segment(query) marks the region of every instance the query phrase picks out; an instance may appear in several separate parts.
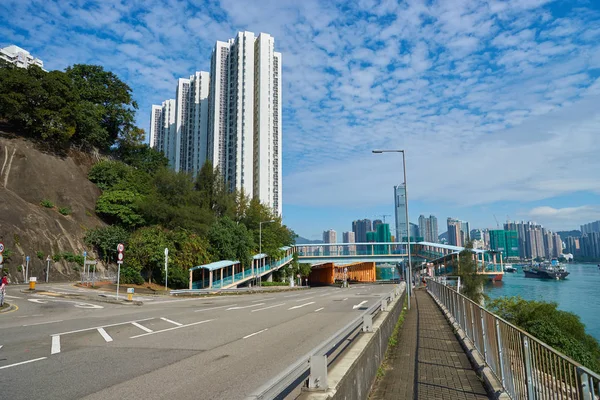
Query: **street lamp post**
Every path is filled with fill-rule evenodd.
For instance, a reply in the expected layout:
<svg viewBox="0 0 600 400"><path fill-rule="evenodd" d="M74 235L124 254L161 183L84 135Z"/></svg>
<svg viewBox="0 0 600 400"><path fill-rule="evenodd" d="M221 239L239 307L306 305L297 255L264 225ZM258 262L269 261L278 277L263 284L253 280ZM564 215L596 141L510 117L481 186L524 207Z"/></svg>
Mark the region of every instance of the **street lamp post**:
<svg viewBox="0 0 600 400"><path fill-rule="evenodd" d="M407 291L407 307L409 311L411 307L412 285L412 271L410 235L410 226L408 208L407 182L406 173L405 150L373 150L372 152L377 154L386 153L402 153L403 167L404 180L405 198L405 208L406 226L408 245L407 244L408 262L408 268Z"/></svg>
<svg viewBox="0 0 600 400"><path fill-rule="evenodd" d="M265 221L259 222L259 252L261 263L262 265L262 259L263 261L262 254L262 224L274 222L274 220L267 220L269 221ZM263 285L262 284L262 280L260 274L260 269L259 272L259 286Z"/></svg>

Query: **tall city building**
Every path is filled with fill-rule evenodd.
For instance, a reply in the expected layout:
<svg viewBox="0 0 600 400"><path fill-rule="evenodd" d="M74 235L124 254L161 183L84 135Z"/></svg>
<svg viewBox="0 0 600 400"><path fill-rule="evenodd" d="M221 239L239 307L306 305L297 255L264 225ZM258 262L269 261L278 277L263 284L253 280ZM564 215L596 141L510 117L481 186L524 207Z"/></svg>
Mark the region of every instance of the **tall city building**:
<svg viewBox="0 0 600 400"><path fill-rule="evenodd" d="M558 233L554 233L553 236L554 247L553 245L554 252L552 256L557 258L561 256L563 252L563 244L562 239Z"/></svg>
<svg viewBox="0 0 600 400"><path fill-rule="evenodd" d="M379 219L377 219L373 221L372 226L373 231L375 231L376 232L379 225L383 224L383 221Z"/></svg>
<svg viewBox="0 0 600 400"><path fill-rule="evenodd" d="M384 243L391 243L391 234L389 224L385 223L380 223L377 227L375 234L375 242ZM375 248L376 254L385 254L394 249L389 249L386 245L376 245Z"/></svg>
<svg viewBox="0 0 600 400"><path fill-rule="evenodd" d="M437 243L439 234L438 233L438 227L437 218L431 214L428 218L423 215L419 216L418 224L419 232L418 236L422 237L424 241L432 243Z"/></svg>
<svg viewBox="0 0 600 400"><path fill-rule="evenodd" d="M353 221L352 226L352 231L354 232L355 236L356 243L364 243L368 242L367 237L367 233L372 231L372 224L371 220L367 219L357 220ZM357 245L357 251L364 251L368 248L364 245Z"/></svg>
<svg viewBox="0 0 600 400"><path fill-rule="evenodd" d="M402 242L402 238L407 237L407 225L408 221L406 219L406 192L404 183L394 187L394 207L396 231L396 235L397 241Z"/></svg>
<svg viewBox="0 0 600 400"><path fill-rule="evenodd" d="M518 258L519 256L517 233L517 231L499 230L489 230L489 246L491 250L496 251L502 253L503 259L514 258Z"/></svg>
<svg viewBox="0 0 600 400"><path fill-rule="evenodd" d="M448 244L454 246L462 246L461 227L461 221L448 217L447 222Z"/></svg>
<svg viewBox="0 0 600 400"><path fill-rule="evenodd" d="M574 256L579 254L580 248L580 238L578 237L572 237L570 236L566 238L565 243L565 252Z"/></svg>
<svg viewBox="0 0 600 400"><path fill-rule="evenodd" d="M592 222L587 224L581 225L581 233L583 234L595 232L600 232L600 220L598 221Z"/></svg>
<svg viewBox="0 0 600 400"><path fill-rule="evenodd" d="M594 260L600 259L600 232L591 232L589 233L585 233L579 238L580 246L579 256L585 259Z"/></svg>
<svg viewBox="0 0 600 400"><path fill-rule="evenodd" d="M355 233L353 232L343 232L343 242L346 243L354 243L356 242L355 237ZM351 255L356 254L356 246L354 245L348 245L345 250L345 254L347 255Z"/></svg>
<svg viewBox="0 0 600 400"><path fill-rule="evenodd" d="M282 210L282 140L281 53L274 52L274 38L262 32L257 38L252 32L239 32L236 37L226 42L217 41L212 53L210 72L198 72L187 79L179 79L176 91L176 108L175 123L171 150L167 152L170 165L174 170L189 172L195 175L207 160L219 170L229 190L243 191L247 196L257 198L280 215ZM153 128L158 106L153 106L150 137L152 145L159 133Z"/></svg>
<svg viewBox="0 0 600 400"><path fill-rule="evenodd" d="M330 230L324 231L323 234L323 243L337 243L337 234L335 230L331 229ZM333 254L337 254L337 246L323 246L324 248L324 254L327 255Z"/></svg>
<svg viewBox="0 0 600 400"><path fill-rule="evenodd" d="M15 45L11 45L0 49L0 59L8 62L20 68L27 68L32 65L35 65L43 69L43 61L39 59L34 57L27 51Z"/></svg>

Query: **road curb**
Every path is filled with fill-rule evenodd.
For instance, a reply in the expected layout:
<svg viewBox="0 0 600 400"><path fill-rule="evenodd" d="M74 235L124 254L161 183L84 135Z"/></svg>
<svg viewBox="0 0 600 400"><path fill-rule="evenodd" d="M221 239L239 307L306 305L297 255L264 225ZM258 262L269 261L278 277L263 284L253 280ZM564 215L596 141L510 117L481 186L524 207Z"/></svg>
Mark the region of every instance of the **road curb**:
<svg viewBox="0 0 600 400"><path fill-rule="evenodd" d="M7 302L5 302L5 305L8 305L8 307L2 307L2 309L0 309L0 314L7 313L13 311L15 311L19 308L15 305Z"/></svg>

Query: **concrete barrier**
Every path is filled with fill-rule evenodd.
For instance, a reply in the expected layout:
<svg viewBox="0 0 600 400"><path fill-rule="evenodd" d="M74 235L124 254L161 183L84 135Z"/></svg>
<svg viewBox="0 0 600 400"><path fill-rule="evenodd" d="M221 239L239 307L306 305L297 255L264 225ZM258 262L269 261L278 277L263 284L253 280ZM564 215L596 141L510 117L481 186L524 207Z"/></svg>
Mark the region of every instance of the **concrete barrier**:
<svg viewBox="0 0 600 400"><path fill-rule="evenodd" d="M376 319L373 324L373 331L361 333L355 343L350 346L328 371L328 377L329 389L324 392L311 392L305 391L297 398L305 400L322 400L327 399L362 400L367 399L372 385L376 377L378 369L385 358L389 340L402 311L406 296L404 283L402 283L401 295L395 298Z"/></svg>

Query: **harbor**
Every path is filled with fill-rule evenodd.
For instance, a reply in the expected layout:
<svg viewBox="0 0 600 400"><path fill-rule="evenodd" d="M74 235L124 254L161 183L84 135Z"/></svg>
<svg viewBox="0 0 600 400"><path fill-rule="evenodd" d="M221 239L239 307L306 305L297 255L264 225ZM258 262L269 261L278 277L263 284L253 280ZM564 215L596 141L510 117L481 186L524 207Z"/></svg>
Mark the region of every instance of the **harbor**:
<svg viewBox="0 0 600 400"><path fill-rule="evenodd" d="M527 300L550 301L558 303L559 309L572 312L579 316L586 327L587 332L595 338L600 341L600 270L596 263L585 264L581 263L569 263L564 265L570 273L566 279L561 280L527 278L521 266L517 267L517 272L504 274L503 281L491 283L485 286L485 293L491 298L519 296Z"/></svg>

